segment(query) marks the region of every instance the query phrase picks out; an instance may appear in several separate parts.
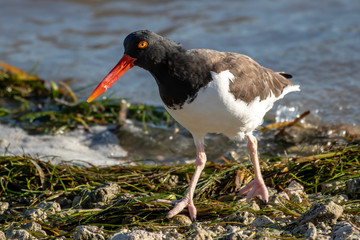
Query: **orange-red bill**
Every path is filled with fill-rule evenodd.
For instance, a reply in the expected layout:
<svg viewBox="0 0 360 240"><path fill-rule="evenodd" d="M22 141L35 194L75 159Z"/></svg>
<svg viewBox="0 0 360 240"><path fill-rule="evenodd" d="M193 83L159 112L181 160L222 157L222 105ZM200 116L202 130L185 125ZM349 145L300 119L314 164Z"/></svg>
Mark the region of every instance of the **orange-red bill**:
<svg viewBox="0 0 360 240"><path fill-rule="evenodd" d="M92 93L87 100L87 102L91 102L99 96L104 92L111 87L111 85L115 83L123 74L134 66L134 61L137 59L127 56L129 55L124 54L124 55L118 63L100 83Z"/></svg>

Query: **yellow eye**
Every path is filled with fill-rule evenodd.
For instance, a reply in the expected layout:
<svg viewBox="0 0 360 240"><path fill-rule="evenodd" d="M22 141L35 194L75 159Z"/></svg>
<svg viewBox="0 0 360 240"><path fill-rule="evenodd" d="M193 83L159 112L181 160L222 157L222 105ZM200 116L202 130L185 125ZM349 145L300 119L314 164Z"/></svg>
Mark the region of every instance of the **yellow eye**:
<svg viewBox="0 0 360 240"><path fill-rule="evenodd" d="M143 49L144 49L148 46L148 42L144 41L140 41L138 45L138 48Z"/></svg>

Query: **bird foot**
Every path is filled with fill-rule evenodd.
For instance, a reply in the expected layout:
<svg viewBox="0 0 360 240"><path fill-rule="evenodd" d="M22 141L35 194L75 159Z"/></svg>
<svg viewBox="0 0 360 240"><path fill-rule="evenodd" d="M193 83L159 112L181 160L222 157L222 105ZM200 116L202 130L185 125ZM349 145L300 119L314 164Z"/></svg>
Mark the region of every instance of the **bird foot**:
<svg viewBox="0 0 360 240"><path fill-rule="evenodd" d="M247 193L246 197L240 200L243 201L250 201L251 198L257 196L259 194L264 202L268 202L269 198L269 194L266 186L263 181L255 180L253 180L239 191L239 193L240 195L245 194Z"/></svg>
<svg viewBox="0 0 360 240"><path fill-rule="evenodd" d="M167 217L170 218L174 217L176 215L186 208L188 208L189 213L190 217L191 220L195 222L196 218L197 211L192 199L186 198L188 197L183 197L182 199L174 201L168 200L158 199L157 201L162 203L175 205L174 206L174 208L168 212Z"/></svg>

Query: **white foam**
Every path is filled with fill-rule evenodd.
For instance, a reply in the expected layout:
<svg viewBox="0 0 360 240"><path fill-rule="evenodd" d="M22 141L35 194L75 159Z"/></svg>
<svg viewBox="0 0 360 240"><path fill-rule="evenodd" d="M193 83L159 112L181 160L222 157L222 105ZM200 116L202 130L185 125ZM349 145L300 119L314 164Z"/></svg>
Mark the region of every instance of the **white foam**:
<svg viewBox="0 0 360 240"><path fill-rule="evenodd" d="M110 131L109 127L103 126L99 126L91 127L93 133L90 133L82 129L78 129L62 135L30 135L25 131L18 127L8 127L10 126L0 124L0 153L8 155L24 155L38 156L45 160L50 160L53 162L58 163L64 161L70 161L78 163L84 162L100 166L103 165L113 165L120 164L119 158L127 156L127 152L123 149L121 147L115 134Z"/></svg>

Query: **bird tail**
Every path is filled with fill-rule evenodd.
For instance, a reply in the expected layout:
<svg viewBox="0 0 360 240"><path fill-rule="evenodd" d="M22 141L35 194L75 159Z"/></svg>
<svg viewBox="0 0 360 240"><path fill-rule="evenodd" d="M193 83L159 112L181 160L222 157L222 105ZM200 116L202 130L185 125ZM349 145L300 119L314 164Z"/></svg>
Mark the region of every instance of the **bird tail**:
<svg viewBox="0 0 360 240"><path fill-rule="evenodd" d="M279 74L288 79L291 79L293 76L290 74L288 74L284 72L278 72Z"/></svg>

